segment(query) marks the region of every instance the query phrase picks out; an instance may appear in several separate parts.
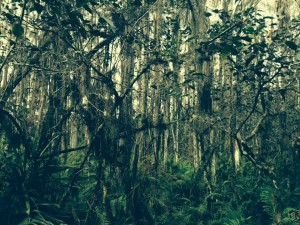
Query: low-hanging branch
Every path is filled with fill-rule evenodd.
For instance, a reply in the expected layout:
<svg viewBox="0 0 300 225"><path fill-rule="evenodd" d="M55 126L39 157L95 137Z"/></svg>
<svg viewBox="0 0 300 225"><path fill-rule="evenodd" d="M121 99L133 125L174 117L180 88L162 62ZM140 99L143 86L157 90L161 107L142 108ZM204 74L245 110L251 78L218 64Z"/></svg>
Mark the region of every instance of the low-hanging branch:
<svg viewBox="0 0 300 225"><path fill-rule="evenodd" d="M168 125L170 125L170 123L166 124L168 123L166 123L161 122L156 124L152 123L144 124L140 127L136 128L133 128L130 132L130 134L135 134L148 129L163 129L163 130L167 129ZM126 137L127 136L127 132L123 132L118 135L117 139Z"/></svg>
<svg viewBox="0 0 300 225"><path fill-rule="evenodd" d="M67 154L73 152L85 150L88 146L86 145L78 147L75 148L65 149L58 152L54 152L50 154L43 156L42 156L38 159L47 159L55 157L63 154Z"/></svg>
<svg viewBox="0 0 300 225"><path fill-rule="evenodd" d="M246 142L237 136L235 138L237 142L240 152L247 157L248 160L260 170L262 171L273 180L276 181L276 177L273 171L272 172L272 168L270 168L257 160L256 157L251 148Z"/></svg>

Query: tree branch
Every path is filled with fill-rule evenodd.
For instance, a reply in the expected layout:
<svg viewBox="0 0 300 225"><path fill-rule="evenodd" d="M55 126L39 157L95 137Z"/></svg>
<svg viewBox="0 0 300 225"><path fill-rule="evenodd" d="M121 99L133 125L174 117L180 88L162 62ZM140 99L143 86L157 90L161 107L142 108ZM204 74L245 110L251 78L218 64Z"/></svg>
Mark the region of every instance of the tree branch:
<svg viewBox="0 0 300 225"><path fill-rule="evenodd" d="M261 118L256 126L250 134L250 135L245 138L245 140L246 142L250 140L256 135L260 128L262 123L268 114L266 111L263 116Z"/></svg>
<svg viewBox="0 0 300 225"><path fill-rule="evenodd" d="M251 148L240 136L239 138L237 134L235 137L235 138L237 142L240 152L248 158L250 162L258 168L258 169L262 171L273 180L277 180L276 179L274 172L273 173L272 168L267 167L269 166L263 165L260 161L260 163L258 162L255 155L251 149Z"/></svg>
<svg viewBox="0 0 300 225"><path fill-rule="evenodd" d="M255 97L253 106L252 106L251 110L247 116L241 123L236 131L236 134L238 134L247 121L248 121L254 112L258 103L258 100L261 93L263 89L263 86L265 85L260 85L260 86Z"/></svg>
<svg viewBox="0 0 300 225"><path fill-rule="evenodd" d="M115 34L113 35L112 35L106 39L99 43L91 50L86 54L86 58L90 60L99 50L105 46L110 44L116 37L117 35Z"/></svg>
<svg viewBox="0 0 300 225"><path fill-rule="evenodd" d="M151 65L152 64L148 64L145 68L141 70L139 74L134 78L133 79L130 83L129 85L122 96L119 97L124 98L126 97L126 96L130 91L133 86L140 78L143 74L144 74L150 69Z"/></svg>
<svg viewBox="0 0 300 225"><path fill-rule="evenodd" d="M58 152L54 152L50 154L40 157L40 159L45 159L50 158L63 154L65 154L76 151L84 150L88 147L85 145L84 146L80 146L80 147L73 148L62 150Z"/></svg>

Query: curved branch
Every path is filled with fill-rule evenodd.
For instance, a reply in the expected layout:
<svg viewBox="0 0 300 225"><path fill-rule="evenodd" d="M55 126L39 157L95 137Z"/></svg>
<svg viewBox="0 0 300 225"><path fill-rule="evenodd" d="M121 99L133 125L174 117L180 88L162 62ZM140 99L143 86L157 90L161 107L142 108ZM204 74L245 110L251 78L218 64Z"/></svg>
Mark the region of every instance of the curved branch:
<svg viewBox="0 0 300 225"><path fill-rule="evenodd" d="M152 64L148 64L145 68L142 69L138 75L134 78L132 80L122 96L121 97L121 98L125 98L127 94L128 94L135 83L140 79L143 74L144 74L150 69L151 65Z"/></svg>
<svg viewBox="0 0 300 225"><path fill-rule="evenodd" d="M263 88L264 85L260 85L260 86L257 92L255 97L253 106L252 106L251 110L247 116L241 123L236 131L236 133L237 135L245 124L250 118L255 111L256 107L257 106L259 97L262 92Z"/></svg>
<svg viewBox="0 0 300 225"><path fill-rule="evenodd" d="M260 170L263 172L273 180L276 181L276 178L274 173L272 170L272 168L270 168L267 166L262 162L258 161L250 146L245 142L247 141L242 140L242 138L237 135L235 135L235 140L237 141L238 147L241 153L247 157L250 162L254 165Z"/></svg>
<svg viewBox="0 0 300 225"><path fill-rule="evenodd" d="M62 150L58 152L54 152L50 154L40 157L40 159L46 159L54 157L62 154L66 154L71 152L84 150L88 147L85 145L84 146L80 146L80 147L73 148Z"/></svg>
<svg viewBox="0 0 300 225"><path fill-rule="evenodd" d="M102 48L108 45L115 39L117 35L115 34L113 35L112 35L103 41L99 43L91 50L86 54L86 58L89 59L90 59Z"/></svg>

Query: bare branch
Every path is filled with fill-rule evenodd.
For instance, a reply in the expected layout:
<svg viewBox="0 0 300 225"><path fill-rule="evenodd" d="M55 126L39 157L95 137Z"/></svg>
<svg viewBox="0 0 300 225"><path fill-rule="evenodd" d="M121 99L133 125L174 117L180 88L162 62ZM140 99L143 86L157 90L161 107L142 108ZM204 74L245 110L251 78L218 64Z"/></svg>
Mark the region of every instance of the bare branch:
<svg viewBox="0 0 300 225"><path fill-rule="evenodd" d="M86 54L86 58L89 59L91 59L99 50L105 46L109 45L116 37L116 34L112 35L106 39L99 43L90 51L88 51L90 52Z"/></svg>
<svg viewBox="0 0 300 225"><path fill-rule="evenodd" d="M256 135L260 128L262 123L268 114L266 111L259 121L253 130L250 134L250 135L245 138L245 140L246 142L250 140Z"/></svg>

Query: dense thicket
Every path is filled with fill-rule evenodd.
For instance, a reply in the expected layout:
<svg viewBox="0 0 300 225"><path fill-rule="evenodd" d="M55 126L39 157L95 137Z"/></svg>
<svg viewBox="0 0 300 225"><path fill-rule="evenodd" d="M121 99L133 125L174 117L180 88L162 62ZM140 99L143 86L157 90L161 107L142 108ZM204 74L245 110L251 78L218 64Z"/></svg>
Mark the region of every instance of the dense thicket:
<svg viewBox="0 0 300 225"><path fill-rule="evenodd" d="M115 225L222 224L300 224L300 112L299 41L300 29L299 2L290 0L263 1L155 0L30 0L0 0L0 76L0 224L111 224Z"/></svg>

